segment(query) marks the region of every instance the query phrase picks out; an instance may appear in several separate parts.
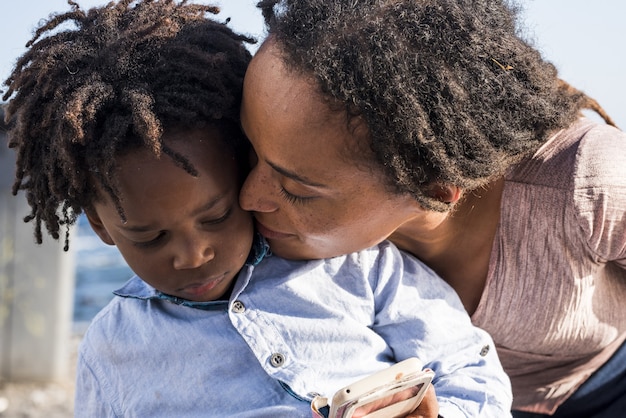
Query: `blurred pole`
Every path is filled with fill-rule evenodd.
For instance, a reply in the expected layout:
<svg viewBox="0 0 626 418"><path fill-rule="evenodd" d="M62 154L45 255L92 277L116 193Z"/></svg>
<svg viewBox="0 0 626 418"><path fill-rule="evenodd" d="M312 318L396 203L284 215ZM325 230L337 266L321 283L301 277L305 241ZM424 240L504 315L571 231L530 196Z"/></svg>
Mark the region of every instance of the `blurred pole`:
<svg viewBox="0 0 626 418"><path fill-rule="evenodd" d="M63 379L68 373L73 301L75 266L72 252L63 252L63 244L44 235L44 244L36 245L33 234L33 223L24 223L22 218L31 212L23 192L14 197L11 192L15 169L15 158L13 150L8 149L3 117L0 109L0 380L11 381L51 381Z"/></svg>

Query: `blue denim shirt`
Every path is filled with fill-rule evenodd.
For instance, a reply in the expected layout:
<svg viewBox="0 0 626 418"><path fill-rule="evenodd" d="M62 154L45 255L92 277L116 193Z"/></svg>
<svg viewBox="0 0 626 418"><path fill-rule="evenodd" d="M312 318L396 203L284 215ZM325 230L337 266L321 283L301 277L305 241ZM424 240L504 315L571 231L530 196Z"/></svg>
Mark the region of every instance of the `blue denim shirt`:
<svg viewBox="0 0 626 418"><path fill-rule="evenodd" d="M131 279L93 320L81 343L78 360L75 417L311 417L310 402L315 394L330 396L341 387L413 355L437 373L434 382L442 417L509 417L512 398L510 383L499 362L490 335L472 325L456 293L427 267L387 242L361 252L325 260L291 261L256 252L256 261L247 264L238 276L230 300L192 304L163 295L137 277Z"/></svg>

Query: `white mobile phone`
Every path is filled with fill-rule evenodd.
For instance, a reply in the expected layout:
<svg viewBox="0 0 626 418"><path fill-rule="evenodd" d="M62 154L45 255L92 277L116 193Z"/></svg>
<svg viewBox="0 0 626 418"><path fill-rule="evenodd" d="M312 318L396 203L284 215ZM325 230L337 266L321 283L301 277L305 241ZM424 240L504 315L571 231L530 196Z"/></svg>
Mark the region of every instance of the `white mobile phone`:
<svg viewBox="0 0 626 418"><path fill-rule="evenodd" d="M434 376L434 372L422 370L422 363L416 358L409 358L343 388L335 393L331 401L329 418L351 418L355 416L371 418L388 418L401 417L415 410L422 400L426 390Z"/></svg>

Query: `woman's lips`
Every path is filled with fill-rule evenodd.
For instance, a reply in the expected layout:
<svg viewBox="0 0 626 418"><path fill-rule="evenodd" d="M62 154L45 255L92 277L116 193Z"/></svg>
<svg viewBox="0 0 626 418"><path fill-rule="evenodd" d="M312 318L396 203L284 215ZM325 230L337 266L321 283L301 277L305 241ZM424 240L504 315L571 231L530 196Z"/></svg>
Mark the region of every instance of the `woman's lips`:
<svg viewBox="0 0 626 418"><path fill-rule="evenodd" d="M268 228L257 220L257 229L265 238L270 239L283 239L293 237L293 234L289 234L276 231L273 230Z"/></svg>

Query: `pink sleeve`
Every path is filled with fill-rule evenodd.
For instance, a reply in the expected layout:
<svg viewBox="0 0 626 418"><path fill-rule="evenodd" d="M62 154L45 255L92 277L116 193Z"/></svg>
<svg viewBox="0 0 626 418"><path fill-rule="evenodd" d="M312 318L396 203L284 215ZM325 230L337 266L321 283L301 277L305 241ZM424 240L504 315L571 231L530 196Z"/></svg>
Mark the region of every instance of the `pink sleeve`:
<svg viewBox="0 0 626 418"><path fill-rule="evenodd" d="M577 212L581 226L588 239L589 249L597 255L599 262L613 261L626 270L626 133L605 125L598 125L589 131L581 141L576 161L575 196Z"/></svg>

